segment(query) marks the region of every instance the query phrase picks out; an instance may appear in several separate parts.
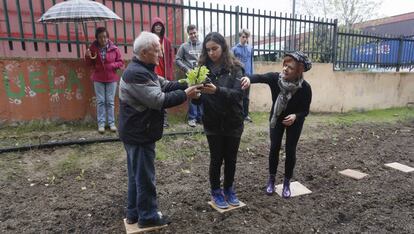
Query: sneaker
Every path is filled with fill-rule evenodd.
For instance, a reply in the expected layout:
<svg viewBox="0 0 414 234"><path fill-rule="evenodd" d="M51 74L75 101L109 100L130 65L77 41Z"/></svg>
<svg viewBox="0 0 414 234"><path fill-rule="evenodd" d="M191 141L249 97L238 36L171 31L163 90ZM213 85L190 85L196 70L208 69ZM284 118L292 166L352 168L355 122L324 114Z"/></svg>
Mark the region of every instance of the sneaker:
<svg viewBox="0 0 414 234"><path fill-rule="evenodd" d="M113 132L116 132L117 131L117 127L115 125L111 125L113 126L110 126L110 130Z"/></svg>
<svg viewBox="0 0 414 234"><path fill-rule="evenodd" d="M188 125L191 127L196 127L196 120L194 119L190 119L192 120L188 120Z"/></svg>
<svg viewBox="0 0 414 234"><path fill-rule="evenodd" d="M283 184L282 197L285 198L289 198L291 196L290 185L290 180L286 178L285 177Z"/></svg>
<svg viewBox="0 0 414 234"><path fill-rule="evenodd" d="M275 191L275 175L270 175L268 181L266 189L266 194L269 195L273 195L273 194Z"/></svg>
<svg viewBox="0 0 414 234"><path fill-rule="evenodd" d="M253 122L250 116L246 116L244 119L244 121L251 123Z"/></svg>
<svg viewBox="0 0 414 234"><path fill-rule="evenodd" d="M169 123L165 121L163 125L164 128L168 128L169 127Z"/></svg>
<svg viewBox="0 0 414 234"><path fill-rule="evenodd" d="M164 215L162 217L161 215L158 219L154 220L150 220L143 222L138 222L138 227L141 228L147 228L161 226L167 225L171 223L168 216Z"/></svg>
<svg viewBox="0 0 414 234"><path fill-rule="evenodd" d="M230 187L224 190L224 192L225 198L228 204L230 204L232 206L239 206L240 204L240 202L237 197L233 188L233 186Z"/></svg>
<svg viewBox="0 0 414 234"><path fill-rule="evenodd" d="M225 200L223 195L223 191L220 189L215 189L217 190L212 190L211 194L212 198L212 202L213 202L215 206L221 209L227 209L229 206L227 202Z"/></svg>
<svg viewBox="0 0 414 234"><path fill-rule="evenodd" d="M105 132L105 128L103 126L99 126L98 128L98 132L102 134L103 133Z"/></svg>

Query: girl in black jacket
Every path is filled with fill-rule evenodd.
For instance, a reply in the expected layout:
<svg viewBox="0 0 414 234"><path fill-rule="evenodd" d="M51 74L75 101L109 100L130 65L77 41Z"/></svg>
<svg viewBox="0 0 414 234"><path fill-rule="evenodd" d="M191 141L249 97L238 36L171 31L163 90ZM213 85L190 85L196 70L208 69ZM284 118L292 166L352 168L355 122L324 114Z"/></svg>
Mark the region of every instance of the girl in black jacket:
<svg viewBox="0 0 414 234"><path fill-rule="evenodd" d="M293 176L293 172L296 160L296 148L301 132L305 118L308 115L312 96L311 87L303 78L303 73L309 70L312 66L306 55L301 52L294 52L286 54L283 60L283 69L282 73L270 73L253 75L249 77L251 83L265 83L269 85L271 90L273 104L271 110L269 119L270 123L270 137L271 143L269 155L269 177L266 190L267 195L272 195L275 190L275 179L279 158L279 153L281 146L281 142L286 128L286 148L285 175L283 184L282 197L287 198L291 196L290 186L290 180Z"/></svg>
<svg viewBox="0 0 414 234"><path fill-rule="evenodd" d="M235 193L233 185L236 166L236 162L239 145L244 126L243 124L242 103L243 93L240 79L243 75L242 64L230 53L229 48L223 36L216 32L210 32L203 41L202 52L199 61L199 66L206 65L210 72L209 76L211 83L206 83L201 90L202 94L199 100L194 100L194 104L201 103L204 105L203 123L209 146L210 152L210 164L209 173L211 188L212 201L218 208L227 209L229 205L236 206L240 204ZM222 191L220 184L220 170L224 160L224 182Z"/></svg>

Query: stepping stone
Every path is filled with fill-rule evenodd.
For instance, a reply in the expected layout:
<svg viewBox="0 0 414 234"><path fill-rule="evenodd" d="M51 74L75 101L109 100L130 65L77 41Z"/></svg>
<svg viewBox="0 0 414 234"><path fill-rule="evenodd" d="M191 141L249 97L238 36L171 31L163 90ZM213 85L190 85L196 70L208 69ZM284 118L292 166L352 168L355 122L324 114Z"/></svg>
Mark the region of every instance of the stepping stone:
<svg viewBox="0 0 414 234"><path fill-rule="evenodd" d="M291 197L293 197L308 194L312 193L313 192L297 181L290 183ZM281 198L282 196L282 194L283 184L278 184L276 187L276 192Z"/></svg>
<svg viewBox="0 0 414 234"><path fill-rule="evenodd" d="M414 171L414 168L412 167L410 167L406 165L395 162L392 163L384 164L386 166L402 171L406 173Z"/></svg>
<svg viewBox="0 0 414 234"><path fill-rule="evenodd" d="M356 170L350 169L345 169L347 170L339 171L340 174L353 178L357 180L359 180L369 175L365 173L363 173L361 172Z"/></svg>
<svg viewBox="0 0 414 234"><path fill-rule="evenodd" d="M233 210L246 206L246 204L240 201L240 205L238 206L233 206L229 205L229 208L225 209L218 208L213 202L209 201L208 203L209 205L220 213L223 213Z"/></svg>
<svg viewBox="0 0 414 234"><path fill-rule="evenodd" d="M126 231L127 234L133 234L147 232L156 230L164 228L168 226L169 225L158 226L146 228L139 228L137 224L138 223L130 224L126 223L126 218L122 221L124 221L124 223Z"/></svg>

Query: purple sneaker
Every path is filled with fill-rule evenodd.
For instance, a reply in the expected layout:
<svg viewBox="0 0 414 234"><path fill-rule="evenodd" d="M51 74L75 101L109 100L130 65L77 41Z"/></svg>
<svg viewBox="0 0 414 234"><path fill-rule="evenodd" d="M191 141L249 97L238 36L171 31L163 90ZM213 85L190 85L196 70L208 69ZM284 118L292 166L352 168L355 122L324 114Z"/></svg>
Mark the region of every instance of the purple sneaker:
<svg viewBox="0 0 414 234"><path fill-rule="evenodd" d="M283 184L282 197L285 198L289 198L291 196L290 185L290 180L286 178L285 177Z"/></svg>
<svg viewBox="0 0 414 234"><path fill-rule="evenodd" d="M270 175L268 181L266 189L266 194L270 196L271 194L272 196L275 191L275 175Z"/></svg>

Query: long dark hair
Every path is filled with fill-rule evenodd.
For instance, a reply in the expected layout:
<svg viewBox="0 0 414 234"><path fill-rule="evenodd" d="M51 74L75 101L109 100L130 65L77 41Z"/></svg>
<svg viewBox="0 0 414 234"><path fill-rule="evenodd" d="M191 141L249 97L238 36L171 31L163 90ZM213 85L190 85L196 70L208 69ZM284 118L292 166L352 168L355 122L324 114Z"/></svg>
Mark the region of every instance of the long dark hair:
<svg viewBox="0 0 414 234"><path fill-rule="evenodd" d="M212 62L208 55L206 48L206 46L207 42L212 41L220 45L222 50L221 60L220 62L225 69L228 70L232 70L236 67L234 66L238 66L242 67L242 65L234 56L231 52L230 53L229 47L225 39L220 33L216 32L209 32L211 33L207 34L203 42L202 47L202 51L199 60L199 64L201 65L205 65L207 66L212 65Z"/></svg>

